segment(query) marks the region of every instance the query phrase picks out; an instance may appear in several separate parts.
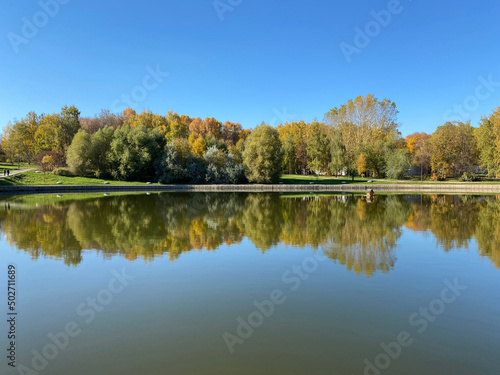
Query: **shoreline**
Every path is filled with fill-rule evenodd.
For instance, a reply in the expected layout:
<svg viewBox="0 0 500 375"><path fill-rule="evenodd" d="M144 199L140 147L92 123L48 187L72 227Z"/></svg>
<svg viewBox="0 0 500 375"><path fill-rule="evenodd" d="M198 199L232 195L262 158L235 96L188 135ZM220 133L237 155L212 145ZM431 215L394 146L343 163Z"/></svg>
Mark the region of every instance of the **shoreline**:
<svg viewBox="0 0 500 375"><path fill-rule="evenodd" d="M0 195L18 195L52 193L112 192L237 192L350 192L364 192L372 188L376 192L395 192L450 193L500 193L500 184L481 184L473 185L456 183L456 184L387 184L376 185L370 184L320 185L281 184L265 185L160 185L156 184L146 185L28 185L0 186Z"/></svg>

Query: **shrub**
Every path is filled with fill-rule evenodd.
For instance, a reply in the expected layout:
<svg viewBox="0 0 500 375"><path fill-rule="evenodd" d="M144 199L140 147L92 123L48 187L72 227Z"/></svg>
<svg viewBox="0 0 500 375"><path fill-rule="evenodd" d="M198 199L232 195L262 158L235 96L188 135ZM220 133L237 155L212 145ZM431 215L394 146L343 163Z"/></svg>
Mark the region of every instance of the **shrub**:
<svg viewBox="0 0 500 375"><path fill-rule="evenodd" d="M62 168L56 168L53 170L53 174L56 175L61 176L65 176L70 177L75 175L68 169L70 168L66 168L60 167Z"/></svg>
<svg viewBox="0 0 500 375"><path fill-rule="evenodd" d="M245 174L245 169L243 165L241 164L232 164L234 165L229 165L226 169L226 171L228 178L230 184L237 184L246 183L247 181Z"/></svg>
<svg viewBox="0 0 500 375"><path fill-rule="evenodd" d="M229 182L229 178L226 172L225 168L221 168L216 165L211 163L212 164L209 164L207 168L206 179L206 183L209 184L226 184Z"/></svg>
<svg viewBox="0 0 500 375"><path fill-rule="evenodd" d="M432 181L443 181L444 179L441 175L434 172L432 175L433 176L429 179Z"/></svg>
<svg viewBox="0 0 500 375"><path fill-rule="evenodd" d="M205 164L203 160L199 158L195 157L188 158L189 163L186 169L186 173L188 177L189 183L194 184L201 184L205 183L206 179L207 169Z"/></svg>
<svg viewBox="0 0 500 375"><path fill-rule="evenodd" d="M480 181L480 177L477 175L473 173L470 173L466 172L460 177L460 181L467 182Z"/></svg>
<svg viewBox="0 0 500 375"><path fill-rule="evenodd" d="M158 159L155 163L156 176L158 181L163 184L167 184L183 182L186 178L186 171L181 167L178 154L173 145L166 145L165 152L160 159Z"/></svg>

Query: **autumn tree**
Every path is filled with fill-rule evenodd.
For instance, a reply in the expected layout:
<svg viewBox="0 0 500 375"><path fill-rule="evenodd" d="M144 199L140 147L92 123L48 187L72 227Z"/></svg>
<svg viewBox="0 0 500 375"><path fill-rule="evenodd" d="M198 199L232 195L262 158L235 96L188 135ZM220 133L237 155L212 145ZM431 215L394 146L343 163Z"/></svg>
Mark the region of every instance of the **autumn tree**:
<svg viewBox="0 0 500 375"><path fill-rule="evenodd" d="M127 108L123 110L122 115L124 121L127 121L129 117L134 116L136 115L136 111L131 108Z"/></svg>
<svg viewBox="0 0 500 375"><path fill-rule="evenodd" d="M478 161L478 153L476 140L474 136L474 130L469 121L467 123L457 122L448 122L436 129L431 138L432 152L431 162L433 170L437 172L443 177L449 177L469 171L470 167L476 165Z"/></svg>
<svg viewBox="0 0 500 375"><path fill-rule="evenodd" d="M197 138L194 137L194 133L190 137L191 150L192 154L199 157L203 156L207 149L207 146L205 141L203 137L200 136Z"/></svg>
<svg viewBox="0 0 500 375"><path fill-rule="evenodd" d="M185 126L189 127L189 123L190 124L192 120L189 116L185 115L181 115L179 116L181 120L181 121Z"/></svg>
<svg viewBox="0 0 500 375"><path fill-rule="evenodd" d="M311 160L307 152L307 137L308 139L310 125L301 120L302 121L286 123L277 127L281 142L282 142L283 146L287 145L286 153L284 157L283 166L283 171L292 171L288 173L299 173L306 174L308 170L308 165ZM288 137L289 139L287 143L285 141Z"/></svg>
<svg viewBox="0 0 500 375"><path fill-rule="evenodd" d="M133 128L141 127L141 126L148 130L157 129L162 135L166 136L170 131L169 126L167 119L163 116L153 113L151 110L147 109L138 114L129 116L125 122L125 124Z"/></svg>
<svg viewBox="0 0 500 375"><path fill-rule="evenodd" d="M58 129L62 126L60 114L54 113L55 114L46 115L42 117L40 121L40 125L37 130L35 134L36 152L37 154L41 152L46 151L56 150L59 148L57 138Z"/></svg>
<svg viewBox="0 0 500 375"><path fill-rule="evenodd" d="M45 170L52 171L54 168L55 161L53 157L51 155L47 155L43 157L41 163Z"/></svg>
<svg viewBox="0 0 500 375"><path fill-rule="evenodd" d="M385 167L385 155L383 152L385 143L390 142L399 137L397 116L398 112L394 103L387 99L380 101L370 94L365 97L359 96L354 100L350 100L345 104L328 112L325 116L325 122L333 128L341 137L341 143L344 149L345 164L348 166L355 166L358 157L361 152L365 153L366 158L370 168L374 168L375 174L381 174Z"/></svg>
<svg viewBox="0 0 500 375"><path fill-rule="evenodd" d="M103 110L98 114L93 117L84 118L80 118L81 127L90 134L94 133L101 129L108 127L115 129L120 126L124 124L124 118L122 115L110 113L110 110Z"/></svg>
<svg viewBox="0 0 500 375"><path fill-rule="evenodd" d="M223 124L222 129L222 136L224 141L228 146L231 145L236 145L238 141L240 136L240 132L242 131L242 127L240 123L236 123L228 121L227 121Z"/></svg>
<svg viewBox="0 0 500 375"><path fill-rule="evenodd" d="M189 134L189 125L184 121L188 121L185 118L183 122L183 120L178 114L172 111L169 111L166 117L167 122L169 131L166 136L167 141L171 141L177 138L188 138Z"/></svg>
<svg viewBox="0 0 500 375"><path fill-rule="evenodd" d="M198 117L192 120L189 125L189 133L194 135L197 138L201 136L201 137L205 137L205 128L204 123L202 119Z"/></svg>
<svg viewBox="0 0 500 375"><path fill-rule="evenodd" d="M36 139L36 134L40 124L40 117L34 112L29 112L26 117L14 122L10 128L9 137L10 148L22 158L29 163L33 160L37 150Z"/></svg>
<svg viewBox="0 0 500 375"><path fill-rule="evenodd" d="M222 128L222 124L218 121L212 117L213 118L206 118L204 122L204 126L205 136L213 137L214 138L218 140L222 137L222 133L221 132Z"/></svg>
<svg viewBox="0 0 500 375"><path fill-rule="evenodd" d="M417 166L421 168L421 173L430 173L431 169L431 162L432 150L430 140L432 136L424 132L419 133L417 132L412 134L405 137L405 139L412 161L412 165Z"/></svg>
<svg viewBox="0 0 500 375"><path fill-rule="evenodd" d="M10 161L12 164L17 152L14 142L13 144L12 131L12 124L9 123L3 130L2 134L1 141L2 150L9 161Z"/></svg>
<svg viewBox="0 0 500 375"><path fill-rule="evenodd" d="M357 167L357 171L360 176L363 176L367 171L367 165L366 156L362 153L361 153L358 158L356 163Z"/></svg>

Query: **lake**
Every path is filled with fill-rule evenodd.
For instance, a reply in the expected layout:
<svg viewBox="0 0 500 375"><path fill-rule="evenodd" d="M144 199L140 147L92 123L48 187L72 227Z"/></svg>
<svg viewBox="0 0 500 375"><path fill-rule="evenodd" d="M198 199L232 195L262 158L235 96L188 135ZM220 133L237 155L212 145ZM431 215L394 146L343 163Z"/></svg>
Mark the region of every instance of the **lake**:
<svg viewBox="0 0 500 375"><path fill-rule="evenodd" d="M381 195L368 200L358 195L342 194L159 193L111 194L73 194L0 197L2 285L2 374L96 375L105 374L334 374L475 375L500 373L500 196L418 195ZM9 264L15 268L15 368L8 365L9 330L6 289Z"/></svg>

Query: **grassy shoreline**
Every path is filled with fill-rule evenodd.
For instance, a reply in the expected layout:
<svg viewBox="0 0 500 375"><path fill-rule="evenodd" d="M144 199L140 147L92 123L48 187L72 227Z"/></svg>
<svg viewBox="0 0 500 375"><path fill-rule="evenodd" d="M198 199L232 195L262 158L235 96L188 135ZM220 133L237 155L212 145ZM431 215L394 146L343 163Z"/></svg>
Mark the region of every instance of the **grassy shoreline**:
<svg viewBox="0 0 500 375"><path fill-rule="evenodd" d="M280 184L287 185L386 185L390 184L395 185L430 185L458 185L465 186L482 185L486 184L491 185L500 184L500 180L494 181L467 182L453 181L440 181L436 182L432 181L408 180L370 179L357 177L353 180L350 178L339 178L328 176L321 176L283 175L280 179ZM85 177L71 176L57 176L50 172L44 173L38 173L34 170L16 175L0 179L0 186L42 186L61 185L57 183L62 181L62 185L76 186L101 185L131 186L140 185L147 185L147 182L135 181L130 182L126 181L119 181L108 179L101 179ZM157 185L157 183L151 183Z"/></svg>
<svg viewBox="0 0 500 375"><path fill-rule="evenodd" d="M380 180L361 178L339 178L328 176L320 176L282 175L279 184L269 185L248 184L244 185L187 185L183 184L171 185L162 185L158 183L135 181L131 182L72 176L58 176L51 173L40 173L33 170L0 179L0 194L11 194L54 193L76 191L104 191L108 192L124 190L131 191L135 189L142 191L247 191L306 192L323 192L332 191L340 192L344 191L360 193L371 186L377 192L406 192L410 191L424 193L459 193L491 194L500 193L500 181L492 182L465 182L453 181L439 182L407 180L409 181Z"/></svg>

